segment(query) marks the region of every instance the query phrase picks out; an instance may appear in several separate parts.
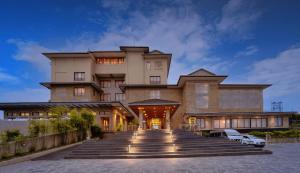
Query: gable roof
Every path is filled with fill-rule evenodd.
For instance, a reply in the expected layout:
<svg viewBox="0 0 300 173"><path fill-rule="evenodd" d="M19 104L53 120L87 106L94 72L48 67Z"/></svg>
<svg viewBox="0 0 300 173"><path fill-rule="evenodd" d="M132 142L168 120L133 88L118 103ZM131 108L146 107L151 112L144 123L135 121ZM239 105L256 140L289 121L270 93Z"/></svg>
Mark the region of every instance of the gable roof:
<svg viewBox="0 0 300 173"><path fill-rule="evenodd" d="M164 54L164 52L157 50L152 50L154 51L150 51L149 54Z"/></svg>
<svg viewBox="0 0 300 173"><path fill-rule="evenodd" d="M205 69L201 68L187 75L190 76L215 76L217 75Z"/></svg>

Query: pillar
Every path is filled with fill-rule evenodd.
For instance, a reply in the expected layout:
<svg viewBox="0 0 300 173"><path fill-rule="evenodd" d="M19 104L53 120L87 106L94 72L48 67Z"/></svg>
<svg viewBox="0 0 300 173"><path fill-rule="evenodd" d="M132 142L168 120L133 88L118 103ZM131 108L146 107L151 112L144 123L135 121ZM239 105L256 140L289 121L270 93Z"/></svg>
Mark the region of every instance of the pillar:
<svg viewBox="0 0 300 173"><path fill-rule="evenodd" d="M137 129L142 130L143 128L143 108L139 108L139 128Z"/></svg>
<svg viewBox="0 0 300 173"><path fill-rule="evenodd" d="M166 129L170 130L170 109L167 109L166 112Z"/></svg>

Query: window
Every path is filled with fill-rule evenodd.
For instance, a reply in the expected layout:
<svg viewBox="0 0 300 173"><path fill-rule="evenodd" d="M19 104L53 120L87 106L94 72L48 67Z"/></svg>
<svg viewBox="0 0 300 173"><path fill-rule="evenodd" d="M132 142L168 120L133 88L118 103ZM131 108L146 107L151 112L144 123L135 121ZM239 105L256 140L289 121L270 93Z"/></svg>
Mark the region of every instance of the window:
<svg viewBox="0 0 300 173"><path fill-rule="evenodd" d="M13 112L6 112L6 116L13 116Z"/></svg>
<svg viewBox="0 0 300 173"><path fill-rule="evenodd" d="M32 116L39 116L39 112L34 112L33 111Z"/></svg>
<svg viewBox="0 0 300 173"><path fill-rule="evenodd" d="M115 100L118 101L124 101L125 99L125 94L123 93L115 93Z"/></svg>
<svg viewBox="0 0 300 173"><path fill-rule="evenodd" d="M224 120L214 120L214 128L217 129L224 129L226 126L226 121Z"/></svg>
<svg viewBox="0 0 300 173"><path fill-rule="evenodd" d="M93 96L96 96L97 92L94 88L93 91Z"/></svg>
<svg viewBox="0 0 300 173"><path fill-rule="evenodd" d="M201 83L197 83L195 84L196 104L197 108L208 108L208 96L209 86L210 85Z"/></svg>
<svg viewBox="0 0 300 173"><path fill-rule="evenodd" d="M238 128L238 119L232 119L232 128Z"/></svg>
<svg viewBox="0 0 300 173"><path fill-rule="evenodd" d="M124 58L120 57L122 58L97 58L96 63L99 64L124 64Z"/></svg>
<svg viewBox="0 0 300 173"><path fill-rule="evenodd" d="M276 127L280 127L283 126L283 121L282 117L278 116L276 116L275 119L275 125Z"/></svg>
<svg viewBox="0 0 300 173"><path fill-rule="evenodd" d="M115 83L115 87L118 88L120 87L118 86L124 83L124 80L116 80Z"/></svg>
<svg viewBox="0 0 300 173"><path fill-rule="evenodd" d="M251 128L263 128L267 127L267 119L265 118L251 118Z"/></svg>
<svg viewBox="0 0 300 173"><path fill-rule="evenodd" d="M205 119L201 118L200 118L196 120L196 123L199 128L205 128Z"/></svg>
<svg viewBox="0 0 300 173"><path fill-rule="evenodd" d="M92 75L92 80L95 81L95 75Z"/></svg>
<svg viewBox="0 0 300 173"><path fill-rule="evenodd" d="M21 111L20 116L23 116L28 117L30 115L29 112L22 112Z"/></svg>
<svg viewBox="0 0 300 173"><path fill-rule="evenodd" d="M100 87L103 88L110 88L111 86L111 81L109 80L104 80L100 81Z"/></svg>
<svg viewBox="0 0 300 173"><path fill-rule="evenodd" d="M111 101L111 95L108 93L102 93L100 96L100 101Z"/></svg>
<svg viewBox="0 0 300 173"><path fill-rule="evenodd" d="M160 76L150 76L150 84L160 84L161 82Z"/></svg>
<svg viewBox="0 0 300 173"><path fill-rule="evenodd" d="M160 90L154 90L150 91L150 98L153 99L160 99Z"/></svg>
<svg viewBox="0 0 300 173"><path fill-rule="evenodd" d="M74 81L84 81L85 79L85 72L74 72Z"/></svg>
<svg viewBox="0 0 300 173"><path fill-rule="evenodd" d="M151 70L151 63L152 62L148 61L146 63L146 68L147 70Z"/></svg>
<svg viewBox="0 0 300 173"><path fill-rule="evenodd" d="M78 88L74 88L74 96L83 96L85 93L85 88L80 88L82 87Z"/></svg>

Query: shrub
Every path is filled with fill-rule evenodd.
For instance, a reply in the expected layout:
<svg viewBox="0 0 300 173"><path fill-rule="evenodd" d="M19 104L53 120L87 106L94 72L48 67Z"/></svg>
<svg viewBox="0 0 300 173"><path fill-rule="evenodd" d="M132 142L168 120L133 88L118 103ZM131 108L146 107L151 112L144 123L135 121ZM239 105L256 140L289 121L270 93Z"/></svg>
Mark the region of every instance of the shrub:
<svg viewBox="0 0 300 173"><path fill-rule="evenodd" d="M62 120L54 119L50 121L51 123L52 128L53 132L62 133L66 133L71 130L73 129L70 124L69 121L65 120Z"/></svg>
<svg viewBox="0 0 300 173"><path fill-rule="evenodd" d="M32 137L36 137L40 135L45 135L48 131L48 127L46 121L36 120L31 120L29 124L28 131L29 129L29 135Z"/></svg>
<svg viewBox="0 0 300 173"><path fill-rule="evenodd" d="M293 130L280 131L278 130L270 132L263 132L253 131L248 134L253 135L259 137L265 137L267 133L268 134L272 137L277 138L295 138L300 137L300 130L296 130L292 129Z"/></svg>
<svg viewBox="0 0 300 173"><path fill-rule="evenodd" d="M101 128L97 125L92 125L91 128L91 133L93 138L98 137L101 139L103 138L104 134Z"/></svg>
<svg viewBox="0 0 300 173"><path fill-rule="evenodd" d="M9 130L5 131L7 138L8 143L9 141L13 141L18 137L22 135L19 130L15 129L16 130L10 130L12 131Z"/></svg>

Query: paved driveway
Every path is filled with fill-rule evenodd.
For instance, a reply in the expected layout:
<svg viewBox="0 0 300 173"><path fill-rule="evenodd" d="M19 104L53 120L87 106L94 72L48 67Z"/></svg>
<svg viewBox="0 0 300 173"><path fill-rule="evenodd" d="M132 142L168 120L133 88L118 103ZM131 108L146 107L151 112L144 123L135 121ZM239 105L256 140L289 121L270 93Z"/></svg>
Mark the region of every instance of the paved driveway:
<svg viewBox="0 0 300 173"><path fill-rule="evenodd" d="M88 173L97 173L101 172L116 173L122 172L131 173L136 173L140 172L151 173L175 173L206 172L204 173L217 172L239 173L280 172L285 173L300 172L300 144L273 144L267 148L273 151L273 155L242 156L211 157L203 158L190 158L168 159L153 159L107 160L47 160L29 161L13 165L9 165L4 167L0 167L0 173L36 173L40 172L47 173L77 173L81 172Z"/></svg>

